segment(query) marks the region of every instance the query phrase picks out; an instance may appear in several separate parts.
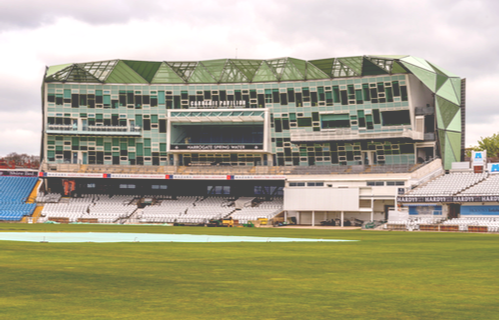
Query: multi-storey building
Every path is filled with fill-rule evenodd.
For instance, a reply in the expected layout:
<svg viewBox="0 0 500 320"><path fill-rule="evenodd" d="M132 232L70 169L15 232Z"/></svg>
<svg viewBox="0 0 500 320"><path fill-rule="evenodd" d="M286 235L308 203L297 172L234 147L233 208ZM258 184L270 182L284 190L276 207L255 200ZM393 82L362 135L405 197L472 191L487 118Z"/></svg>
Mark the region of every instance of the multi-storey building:
<svg viewBox="0 0 500 320"><path fill-rule="evenodd" d="M216 166L219 173L232 174L231 168L257 168L247 172L254 173L265 167L280 167L284 170L264 172L288 172L293 181L293 168L300 175L310 169L323 174L334 172L351 173L390 172L397 165L400 173L409 172L413 166L440 157L445 169L449 169L452 162L459 161L464 147L465 117L465 80L422 58L403 56L363 56L306 61L292 58L265 60L226 59L194 62L146 61L115 60L52 66L47 68L42 87L43 105L42 170L64 171L62 164L76 165L82 173L87 166L104 166L109 173L114 169L140 165L144 170L169 166L178 174L185 172L180 167L206 166L206 173ZM331 174L323 176L327 181L335 178ZM362 184L371 178L365 177Z"/></svg>

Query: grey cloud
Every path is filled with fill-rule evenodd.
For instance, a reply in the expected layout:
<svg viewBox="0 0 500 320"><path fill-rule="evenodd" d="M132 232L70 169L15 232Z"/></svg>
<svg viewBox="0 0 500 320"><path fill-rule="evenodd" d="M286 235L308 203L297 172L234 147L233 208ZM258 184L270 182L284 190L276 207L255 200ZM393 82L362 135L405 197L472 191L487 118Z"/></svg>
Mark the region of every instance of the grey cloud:
<svg viewBox="0 0 500 320"><path fill-rule="evenodd" d="M76 1L54 0L37 1L25 0L19 0L15 1L4 1L0 6L0 31L22 28L35 28L45 24L49 24L62 17L70 17L90 24L103 25L101 24L125 23L133 18L139 18L146 19L159 14L158 10L162 1L158 0L150 1L126 0L122 1L108 0L96 0Z"/></svg>

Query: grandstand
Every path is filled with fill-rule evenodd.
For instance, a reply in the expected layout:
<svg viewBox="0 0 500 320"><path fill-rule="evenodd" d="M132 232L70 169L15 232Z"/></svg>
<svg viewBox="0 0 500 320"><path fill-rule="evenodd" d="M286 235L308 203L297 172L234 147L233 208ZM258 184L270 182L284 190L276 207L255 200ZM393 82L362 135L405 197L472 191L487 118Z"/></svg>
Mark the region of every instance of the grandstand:
<svg viewBox="0 0 500 320"><path fill-rule="evenodd" d="M483 232L498 232L498 221L499 178L498 173L485 172L481 173L465 172L456 172L440 176L409 191L404 196L398 197L398 202L406 207L406 214L395 213L393 218L385 225L385 229L402 230L454 231Z"/></svg>
<svg viewBox="0 0 500 320"><path fill-rule="evenodd" d="M104 223L169 223L203 225L215 220L230 219L243 223L256 220L278 218L282 221L314 226L326 221L337 221L340 225L363 222L388 220L390 211L409 198L408 215L419 215L418 225L440 224L444 218L458 218L460 211L453 201L422 202L420 198L439 197L496 196L498 200L486 201L485 208L499 202L493 188L499 181L490 174L455 173L442 175L463 156L465 125L465 80L423 59L410 56L366 56L306 61L292 58L264 60L229 59L191 62L113 60L52 66L46 69L42 86L43 133L38 202L40 218L36 221ZM479 210L475 201L462 206L464 213ZM433 217L439 211L442 217Z"/></svg>
<svg viewBox="0 0 500 320"><path fill-rule="evenodd" d="M0 221L20 221L23 217L31 215L36 207L36 203L27 203L31 192L35 186L38 179L37 177L25 176L0 176ZM27 172L31 173L31 171L22 171L22 173Z"/></svg>

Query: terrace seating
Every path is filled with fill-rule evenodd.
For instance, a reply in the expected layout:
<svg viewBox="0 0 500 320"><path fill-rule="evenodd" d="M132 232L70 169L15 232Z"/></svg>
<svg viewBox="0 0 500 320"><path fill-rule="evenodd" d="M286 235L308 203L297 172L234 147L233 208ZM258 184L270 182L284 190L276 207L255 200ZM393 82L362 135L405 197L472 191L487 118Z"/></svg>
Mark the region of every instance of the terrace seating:
<svg viewBox="0 0 500 320"><path fill-rule="evenodd" d="M499 232L499 217L472 217L454 218L450 220L446 220L445 218L437 218L430 216L428 217L424 216L422 217L411 217L407 220L391 221L384 225L384 229L401 230L405 230L412 231L416 230L429 231L458 231L481 232ZM476 230L471 230L472 225L474 227L485 227L483 228L476 228Z"/></svg>
<svg viewBox="0 0 500 320"><path fill-rule="evenodd" d="M25 203L36 183L38 179L37 177L8 177L0 176L0 220L7 221L20 221L24 216L32 214L37 204L27 204Z"/></svg>
<svg viewBox="0 0 500 320"><path fill-rule="evenodd" d="M49 220L53 220L57 218L68 218L68 222L75 222L83 220L88 221L96 221L100 223L111 223L115 222L119 219L128 217L137 209L137 205L131 203L135 196L116 195L111 197L108 195L100 194L102 195L84 195L80 198L70 198L64 203L47 203L42 211L42 217L38 222L43 222Z"/></svg>
<svg viewBox="0 0 500 320"><path fill-rule="evenodd" d="M478 226L487 227L487 232L499 232L499 217L464 217L462 218L455 218L443 222L443 225L458 226L458 231L469 231L469 226Z"/></svg>
<svg viewBox="0 0 500 320"><path fill-rule="evenodd" d="M261 203L255 207L245 207L240 210L236 210L235 212L231 214L232 219L237 220L241 223L248 223L248 221L254 221L260 219L271 219L277 215L282 212L283 200L282 198L276 198L271 201L265 201Z"/></svg>
<svg viewBox="0 0 500 320"><path fill-rule="evenodd" d="M489 176L489 177L475 185L459 193L458 195L463 196L480 196L495 195L499 195L499 174L493 174Z"/></svg>
<svg viewBox="0 0 500 320"><path fill-rule="evenodd" d="M206 223L211 220L216 219L221 219L227 216L234 211L233 207L228 205L226 197L215 196L206 198L198 197L180 197L176 200L163 200L158 204L145 207L141 216L139 217L141 222L166 223L180 223L199 224Z"/></svg>
<svg viewBox="0 0 500 320"><path fill-rule="evenodd" d="M38 194L36 201L38 203L55 203L59 202L62 196L58 193L49 193L44 195L42 194Z"/></svg>
<svg viewBox="0 0 500 320"><path fill-rule="evenodd" d="M431 181L424 185L411 190L407 195L412 196L452 196L472 186L485 179L489 175L486 173L454 173L443 175Z"/></svg>

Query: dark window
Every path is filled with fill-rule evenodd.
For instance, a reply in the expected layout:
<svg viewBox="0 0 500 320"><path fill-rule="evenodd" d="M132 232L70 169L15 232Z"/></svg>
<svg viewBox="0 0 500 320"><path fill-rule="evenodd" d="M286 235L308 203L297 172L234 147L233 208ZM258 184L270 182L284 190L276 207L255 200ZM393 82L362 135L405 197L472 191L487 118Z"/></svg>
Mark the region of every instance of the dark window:
<svg viewBox="0 0 500 320"><path fill-rule="evenodd" d="M410 117L409 110L402 110L398 111L386 111L382 112L382 125L384 126L401 125L409 125L410 123Z"/></svg>
<svg viewBox="0 0 500 320"><path fill-rule="evenodd" d="M373 119L375 124L380 124L380 113L378 109L373 109Z"/></svg>
<svg viewBox="0 0 500 320"><path fill-rule="evenodd" d="M341 98L341 103L342 105L346 105L348 104L348 100L347 91L343 90L341 92L340 90Z"/></svg>
<svg viewBox="0 0 500 320"><path fill-rule="evenodd" d="M312 125L312 123L311 118L298 118L298 126L301 127L311 127Z"/></svg>
<svg viewBox="0 0 500 320"><path fill-rule="evenodd" d="M151 124L150 119L144 119L143 122L143 129L146 130L151 130Z"/></svg>
<svg viewBox="0 0 500 320"><path fill-rule="evenodd" d="M159 123L159 132L162 133L166 133L166 120L161 120L160 118Z"/></svg>

